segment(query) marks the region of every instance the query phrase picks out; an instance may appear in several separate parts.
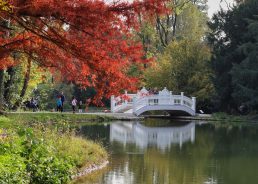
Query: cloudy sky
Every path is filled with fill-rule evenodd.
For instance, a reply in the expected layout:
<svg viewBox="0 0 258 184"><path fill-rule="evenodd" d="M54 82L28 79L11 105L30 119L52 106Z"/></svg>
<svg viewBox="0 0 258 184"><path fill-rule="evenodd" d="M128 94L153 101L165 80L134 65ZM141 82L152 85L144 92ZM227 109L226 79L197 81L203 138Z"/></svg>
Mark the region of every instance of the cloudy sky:
<svg viewBox="0 0 258 184"><path fill-rule="evenodd" d="M217 12L220 8L220 6L225 9L227 9L227 4L225 2L225 0L224 0L220 3L221 0L208 0L208 4L209 8L208 13L209 17L211 17L213 13ZM232 6L233 0L226 0L226 1L229 5L231 4Z"/></svg>

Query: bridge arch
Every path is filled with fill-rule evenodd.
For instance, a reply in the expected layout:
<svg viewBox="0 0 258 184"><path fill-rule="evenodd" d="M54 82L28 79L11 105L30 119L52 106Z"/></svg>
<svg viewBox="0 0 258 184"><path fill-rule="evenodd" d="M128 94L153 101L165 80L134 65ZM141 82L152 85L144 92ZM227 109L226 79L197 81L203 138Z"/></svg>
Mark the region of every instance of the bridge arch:
<svg viewBox="0 0 258 184"><path fill-rule="evenodd" d="M194 116L195 114L195 112L190 108L185 106L177 105L179 106L171 105L161 105L163 106L155 105L146 105L136 110L134 113L137 116L139 116L145 113L145 112L156 111L165 111L171 115L179 115L190 116Z"/></svg>
<svg viewBox="0 0 258 184"><path fill-rule="evenodd" d="M143 114L144 112L153 111L166 111L171 114L174 115L187 115L194 116L196 111L196 98L194 97L190 98L185 96L183 91L180 95L175 95L170 91L168 91L165 87L161 92L160 90L157 94L153 94L149 92L144 88L136 94L127 94L127 92L121 97L116 97L112 96L111 99L111 112L123 112L132 113L138 116Z"/></svg>

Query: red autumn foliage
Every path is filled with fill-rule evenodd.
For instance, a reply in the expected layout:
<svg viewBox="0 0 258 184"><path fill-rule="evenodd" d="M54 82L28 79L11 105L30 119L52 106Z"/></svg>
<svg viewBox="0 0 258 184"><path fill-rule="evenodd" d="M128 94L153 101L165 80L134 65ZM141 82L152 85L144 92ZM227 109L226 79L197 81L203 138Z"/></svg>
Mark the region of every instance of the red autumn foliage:
<svg viewBox="0 0 258 184"><path fill-rule="evenodd" d="M84 87L94 87L97 91L97 95L93 102L98 103L102 97L109 97L113 94L118 94L122 89L134 90L136 87L137 79L126 75L127 71L132 63L143 63L148 61L143 59L143 50L141 45L132 39L132 29L137 29L137 14L142 14L150 17L166 11L165 4L166 0L136 0L130 3L118 0L113 3L106 3L100 0L10 0L9 2L12 6L12 12L0 10L0 15L5 19L10 21L11 27L0 25L0 69L15 64L8 59L13 52L26 54L42 66L51 68L51 71L59 71L62 75L63 79L74 82Z"/></svg>

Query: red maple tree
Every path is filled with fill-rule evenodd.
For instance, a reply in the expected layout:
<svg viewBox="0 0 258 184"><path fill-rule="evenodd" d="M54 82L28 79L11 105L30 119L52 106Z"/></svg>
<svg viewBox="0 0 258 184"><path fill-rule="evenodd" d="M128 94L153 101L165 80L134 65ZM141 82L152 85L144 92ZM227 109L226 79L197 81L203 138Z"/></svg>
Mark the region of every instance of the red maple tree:
<svg viewBox="0 0 258 184"><path fill-rule="evenodd" d="M9 4L10 10L0 9L0 14L5 22L0 23L0 69L17 63L10 56L14 53L22 53L27 55L41 66L51 68L52 71L60 71L64 79L75 82L83 87L93 87L98 91L94 102L99 102L102 97L108 97L113 94L117 94L124 89L135 89L137 79L127 75L127 71L132 63L142 63L147 62L143 57L144 53L141 44L136 42L132 37L132 30L137 29L137 14L141 13L150 17L165 11L165 4L166 0L136 0L130 3L121 1L115 1L111 3L107 3L103 0L9 0Z"/></svg>

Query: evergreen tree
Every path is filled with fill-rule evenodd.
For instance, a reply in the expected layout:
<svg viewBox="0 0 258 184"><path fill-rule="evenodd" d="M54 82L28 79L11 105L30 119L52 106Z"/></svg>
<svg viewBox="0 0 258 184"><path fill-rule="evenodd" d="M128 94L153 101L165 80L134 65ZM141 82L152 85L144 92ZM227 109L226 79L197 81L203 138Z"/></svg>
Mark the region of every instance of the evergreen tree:
<svg viewBox="0 0 258 184"><path fill-rule="evenodd" d="M222 10L215 15L213 17L211 22L209 22L209 26L212 32L209 36L209 40L213 48L212 64L212 68L214 72L214 76L213 80L216 92L216 95L214 99L218 109L224 111L234 111L242 104L250 105L251 109L255 107L257 103L253 97L256 93L255 82L255 71L258 70L255 60L256 59L255 52L257 42L255 29L257 29L255 22L257 21L258 9L258 0L251 0L234 7L230 10L226 12Z"/></svg>
<svg viewBox="0 0 258 184"><path fill-rule="evenodd" d="M258 27L258 17L254 17L252 20L248 20L248 32L243 35L245 42L240 45L238 49L239 54L243 55L243 58L240 64L237 64L233 66L231 74L232 74L232 83L234 88L232 96L237 105L243 104L247 105L253 109L257 109L258 105L258 87L257 83L258 79Z"/></svg>

